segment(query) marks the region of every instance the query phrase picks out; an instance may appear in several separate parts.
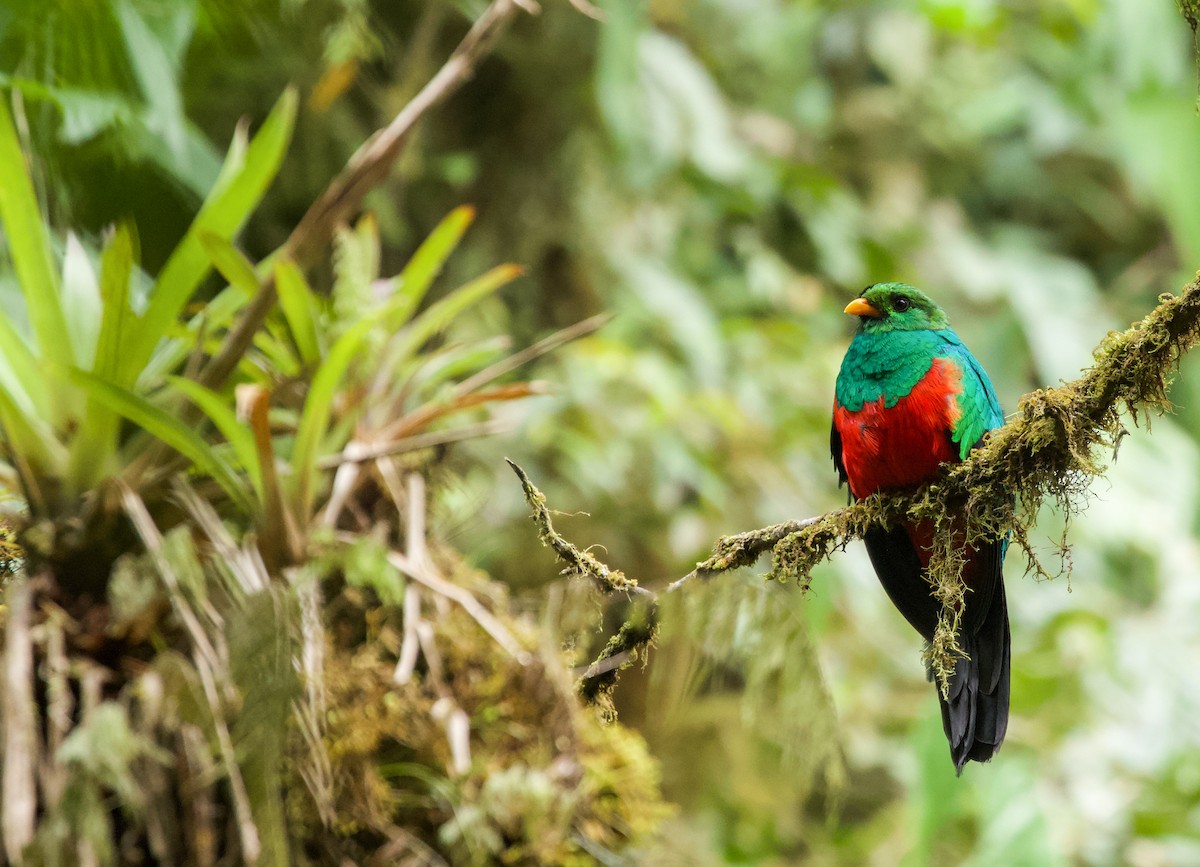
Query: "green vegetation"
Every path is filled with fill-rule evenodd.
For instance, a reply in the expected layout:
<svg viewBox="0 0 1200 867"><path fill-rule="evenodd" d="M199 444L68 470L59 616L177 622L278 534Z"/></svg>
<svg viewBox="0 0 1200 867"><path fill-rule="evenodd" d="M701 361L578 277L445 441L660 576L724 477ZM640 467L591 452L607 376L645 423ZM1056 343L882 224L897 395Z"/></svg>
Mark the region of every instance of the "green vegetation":
<svg viewBox="0 0 1200 867"><path fill-rule="evenodd" d="M336 0L17 0L0 9L0 426L4 437L3 787L0 832L8 860L29 863L320 863L1189 864L1200 858L1195 718L1200 500L1200 369L1182 354L1196 337L1195 289L1161 303L1200 267L1200 149L1193 5L1128 0L604 1L598 22L584 3L546 2L535 17L512 3ZM867 282L898 279L928 290L994 378L1011 423L933 491L846 507L826 451L833 378L851 327L839 311ZM907 507L937 516L965 501L978 527L1015 530L1007 577L1013 629L1013 727L997 760L954 779L916 647L850 539L868 518ZM543 548L504 456L527 470L542 532L572 573ZM775 583L745 567L773 548L774 566ZM942 592L962 592L945 550ZM461 64L423 91L458 45Z"/></svg>
<svg viewBox="0 0 1200 867"><path fill-rule="evenodd" d="M499 341L435 342L460 316L521 273L514 265L497 266L426 305L423 300L473 221L471 208L452 210L393 277L382 275L378 225L370 215L336 235L329 292L317 293L286 249L254 263L231 243L279 169L294 123L297 96L288 90L251 140L241 133L194 222L155 278L140 271L136 228L124 222L93 256L73 235L56 258L7 106L0 107L0 151L8 155L0 213L31 333L27 344L15 315L0 316L5 366L0 371L0 420L11 452L6 483L19 505L10 517L24 561L7 592L4 841L9 860L22 863L120 863L140 859L292 863L401 858L464 863L575 863L646 840L669 810L659 796L657 768L639 737L586 715L568 688L561 655L510 609L502 590L426 537L424 481L436 445L484 431L455 417L538 391L531 383L494 381L561 342L553 339L515 356ZM268 279L280 297L225 383L201 359L225 347ZM213 296L178 321L212 270Z"/></svg>

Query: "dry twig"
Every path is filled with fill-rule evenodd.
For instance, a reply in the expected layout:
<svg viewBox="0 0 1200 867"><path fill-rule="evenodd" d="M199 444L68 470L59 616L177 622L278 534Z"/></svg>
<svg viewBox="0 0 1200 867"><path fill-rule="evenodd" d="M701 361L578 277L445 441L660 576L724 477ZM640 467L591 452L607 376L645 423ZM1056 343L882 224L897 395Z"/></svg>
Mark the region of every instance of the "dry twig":
<svg viewBox="0 0 1200 867"><path fill-rule="evenodd" d="M346 464L357 464L452 443L474 438L493 436L510 430L504 422L493 420L442 431L434 431L386 442L368 444L356 440L349 443L342 452L322 458L318 465L323 469L339 468Z"/></svg>

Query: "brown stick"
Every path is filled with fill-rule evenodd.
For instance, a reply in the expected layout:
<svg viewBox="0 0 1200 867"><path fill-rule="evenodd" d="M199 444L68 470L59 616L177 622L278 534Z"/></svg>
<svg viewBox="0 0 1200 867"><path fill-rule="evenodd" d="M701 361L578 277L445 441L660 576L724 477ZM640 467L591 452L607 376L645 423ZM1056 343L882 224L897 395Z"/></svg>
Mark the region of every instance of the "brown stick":
<svg viewBox="0 0 1200 867"><path fill-rule="evenodd" d="M365 195L386 179L414 128L423 116L460 89L473 75L475 70L521 7L515 0L494 0L473 25L443 66L387 126L373 134L360 148L310 207L283 246L282 252L302 264L311 263L330 240L337 225L359 208ZM229 334L217 355L205 366L199 381L208 388L217 388L231 374L276 302L276 292L273 276L268 276Z"/></svg>
<svg viewBox="0 0 1200 867"><path fill-rule="evenodd" d="M34 672L31 628L32 592L29 580L14 578L6 592L8 611L5 623L5 641L3 713L4 743L0 828L3 834L5 855L10 863L21 864L23 850L33 840L38 800L35 773L39 750L38 729L33 694Z"/></svg>

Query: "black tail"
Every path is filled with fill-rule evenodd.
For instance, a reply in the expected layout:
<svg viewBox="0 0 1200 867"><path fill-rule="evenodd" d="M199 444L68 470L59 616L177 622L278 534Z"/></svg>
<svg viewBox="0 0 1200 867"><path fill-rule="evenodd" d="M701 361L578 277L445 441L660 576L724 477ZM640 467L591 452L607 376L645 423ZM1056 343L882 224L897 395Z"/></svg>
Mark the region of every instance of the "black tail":
<svg viewBox="0 0 1200 867"><path fill-rule="evenodd" d="M942 698L940 687L938 693L944 728L957 774L961 774L963 766L970 760L982 762L990 760L1003 742L1008 723L1010 676L1010 636L1006 602L1002 581L997 583L987 614L976 630L964 629L963 640L969 658L960 658L949 686L949 699Z"/></svg>
<svg viewBox="0 0 1200 867"><path fill-rule="evenodd" d="M973 553L974 566L968 590L960 640L969 658L960 659L949 685L949 700L940 698L943 722L956 770L959 774L967 761L988 761L998 749L1006 732L1009 706L1010 648L1009 626L1002 571L1006 539L978 544ZM891 528L871 527L863 538L878 577L898 610L927 641L933 638L941 608L923 574L922 565L906 529L901 526Z"/></svg>

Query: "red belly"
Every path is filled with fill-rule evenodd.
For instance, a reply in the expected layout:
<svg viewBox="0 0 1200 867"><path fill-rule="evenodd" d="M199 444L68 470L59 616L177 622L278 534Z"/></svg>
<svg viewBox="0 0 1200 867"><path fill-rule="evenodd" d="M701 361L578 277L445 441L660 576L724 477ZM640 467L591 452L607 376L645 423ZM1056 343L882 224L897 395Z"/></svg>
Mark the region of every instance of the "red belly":
<svg viewBox="0 0 1200 867"><path fill-rule="evenodd" d="M882 490L916 486L934 477L941 463L959 459L958 447L951 439L951 433L959 415L957 397L961 390L961 371L951 360L940 358L934 360L929 371L908 394L890 408L884 408L884 398L864 404L857 412L835 405L834 419L842 444L842 461L852 493L860 499Z"/></svg>

